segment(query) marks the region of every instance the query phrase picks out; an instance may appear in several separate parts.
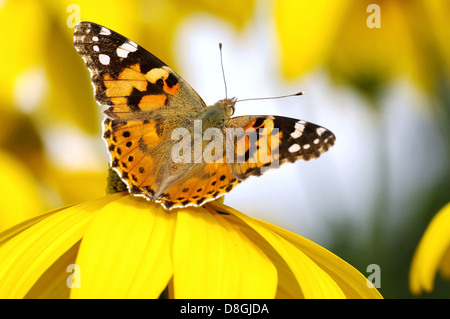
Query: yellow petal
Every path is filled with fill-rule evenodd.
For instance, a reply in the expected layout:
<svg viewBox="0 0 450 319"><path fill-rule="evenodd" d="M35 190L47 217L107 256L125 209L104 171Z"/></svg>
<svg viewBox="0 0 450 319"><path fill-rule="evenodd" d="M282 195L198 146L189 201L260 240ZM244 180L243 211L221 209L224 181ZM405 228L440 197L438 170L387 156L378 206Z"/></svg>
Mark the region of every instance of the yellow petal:
<svg viewBox="0 0 450 319"><path fill-rule="evenodd" d="M260 235L253 229L240 219L233 215L233 211L228 207L217 201L206 205L220 212L227 212L231 215L224 215L224 217L235 225L239 227L242 232L264 252L276 267L278 275L278 282L277 291L275 297L281 299L304 298L303 294L294 275L284 260L276 250Z"/></svg>
<svg viewBox="0 0 450 319"><path fill-rule="evenodd" d="M165 212L159 205L128 195L110 203L97 212L85 233L76 262L80 269L80 288L72 288L71 298L158 298L172 276L172 263L170 255L176 218L176 214Z"/></svg>
<svg viewBox="0 0 450 319"><path fill-rule="evenodd" d="M173 251L174 265L174 276L173 281L175 298L274 298L277 284L277 276L275 267L262 251L231 223L218 213L211 213L201 208L190 208L177 211L178 217Z"/></svg>
<svg viewBox="0 0 450 319"><path fill-rule="evenodd" d="M0 233L0 246L18 234L42 220L53 214L63 210L67 209L72 206L67 206L65 207L59 208L52 211L48 212L27 220L15 225Z"/></svg>
<svg viewBox="0 0 450 319"><path fill-rule="evenodd" d="M29 290L43 273L62 255L82 237L85 230L86 225L92 217L91 213L112 199L110 198L102 198L102 199L74 206L53 214L24 230L3 244L0 248L0 298L23 298Z"/></svg>
<svg viewBox="0 0 450 319"><path fill-rule="evenodd" d="M70 289L67 282L71 279L70 277L73 272L68 270L70 270L69 266L74 264L79 248L80 241L74 245L52 264L41 276L29 291L24 298L29 299L68 299L70 295Z"/></svg>
<svg viewBox="0 0 450 319"><path fill-rule="evenodd" d="M450 246L449 246L443 255L443 256L439 265L440 274L446 279L450 279Z"/></svg>
<svg viewBox="0 0 450 319"><path fill-rule="evenodd" d="M450 233L448 230L450 223L450 203L449 203L441 209L431 221L422 238L414 255L410 272L410 289L414 294L418 294L423 290L429 292L433 289L435 276L443 257L450 246Z"/></svg>
<svg viewBox="0 0 450 319"><path fill-rule="evenodd" d="M302 251L270 229L267 224L249 217L231 208L227 207L228 210L233 212L233 214L244 222L263 237L278 253L283 259L294 275L305 298L345 298L346 296L336 283L315 261L310 258ZM214 205L220 206L215 203Z"/></svg>
<svg viewBox="0 0 450 319"><path fill-rule="evenodd" d="M258 221L262 224L294 245L308 256L333 279L337 283L344 293L347 298L383 298L380 294L360 272L352 266L340 258L324 248L300 236L263 221Z"/></svg>

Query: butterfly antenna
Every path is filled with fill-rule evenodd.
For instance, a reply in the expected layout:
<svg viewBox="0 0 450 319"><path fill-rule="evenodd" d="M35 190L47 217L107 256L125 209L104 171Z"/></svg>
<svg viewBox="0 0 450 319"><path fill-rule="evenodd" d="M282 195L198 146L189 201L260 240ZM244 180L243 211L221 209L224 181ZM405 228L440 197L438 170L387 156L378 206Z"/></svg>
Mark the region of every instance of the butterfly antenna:
<svg viewBox="0 0 450 319"><path fill-rule="evenodd" d="M243 99L237 100L236 103L238 102L254 100L263 100L276 99L289 97L303 95L307 93L303 92L297 92L297 93L285 95L272 97L253 98Z"/></svg>
<svg viewBox="0 0 450 319"><path fill-rule="evenodd" d="M222 42L219 42L219 46L220 54L221 65L223 77L224 84L225 90L225 100L227 97L227 87L225 77L224 69L223 65L222 50Z"/></svg>

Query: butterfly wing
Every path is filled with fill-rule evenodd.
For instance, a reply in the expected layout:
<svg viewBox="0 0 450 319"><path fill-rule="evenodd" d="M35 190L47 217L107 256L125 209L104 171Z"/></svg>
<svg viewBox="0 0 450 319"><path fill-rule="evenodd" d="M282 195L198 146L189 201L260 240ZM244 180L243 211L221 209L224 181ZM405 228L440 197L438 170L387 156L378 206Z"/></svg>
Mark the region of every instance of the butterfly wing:
<svg viewBox="0 0 450 319"><path fill-rule="evenodd" d="M175 142L171 140L172 129L187 126L206 105L197 93L175 72L159 59L132 41L109 29L91 22L82 22L75 28L74 43L76 49L83 59L90 73L96 101L100 104L110 106L105 112L107 117L104 122L103 137L107 144L111 157L111 166L117 171L132 193L145 196L150 199L162 189L167 180L176 178L189 168L189 164L179 164L174 170L169 159L171 149Z"/></svg>
<svg viewBox="0 0 450 319"><path fill-rule="evenodd" d="M271 168L277 168L283 163L316 158L329 149L335 143L335 137L332 132L321 126L305 121L285 117L273 116L243 116L232 118L227 125L225 131L229 143L224 149L224 157L215 162L209 163L204 162L195 164L182 176L178 180L167 187L157 200L163 204L165 208L182 207L190 205L198 206L223 195L230 191L243 180L253 175L258 176Z"/></svg>
<svg viewBox="0 0 450 319"><path fill-rule="evenodd" d="M201 98L183 79L164 63L139 45L119 34L107 28L91 22L81 22L76 27L74 35L74 45L90 72L95 92L95 99L99 104L111 106L105 112L110 118L127 119L141 119L149 115L144 113L172 111L199 110L207 106Z"/></svg>
<svg viewBox="0 0 450 319"><path fill-rule="evenodd" d="M324 127L308 122L296 119L278 116L243 116L232 118L229 123L228 127L241 130L236 134L235 153L234 161L230 164L234 176L242 181L252 175L260 176L266 170L270 168L277 168L282 164L288 162L294 162L298 160L307 160L319 157L323 153L327 151L335 142L335 137L333 133Z"/></svg>
<svg viewBox="0 0 450 319"><path fill-rule="evenodd" d="M177 181L169 185L155 200L160 203L167 209L189 206L200 206L225 194L233 189L240 181L234 177L230 164L222 162L223 163L205 163L195 164L187 171L185 175L180 177Z"/></svg>

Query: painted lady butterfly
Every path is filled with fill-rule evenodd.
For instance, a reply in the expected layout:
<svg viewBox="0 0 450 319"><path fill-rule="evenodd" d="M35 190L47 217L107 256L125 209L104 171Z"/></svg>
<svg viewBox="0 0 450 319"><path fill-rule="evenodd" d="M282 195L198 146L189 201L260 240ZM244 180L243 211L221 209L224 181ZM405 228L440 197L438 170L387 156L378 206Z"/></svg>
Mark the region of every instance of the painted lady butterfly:
<svg viewBox="0 0 450 319"><path fill-rule="evenodd" d="M277 166L287 162L317 158L334 144L335 138L332 132L320 126L301 120L277 116L249 116L231 117L237 99L224 99L211 106L207 106L198 94L176 73L159 59L132 41L109 29L91 22L81 22L75 29L74 44L90 72L96 101L101 105L106 105L103 136L111 156L111 167L115 169L126 184L130 193L161 203L165 209L189 206L198 206L222 196L251 175L261 175L265 169Z"/></svg>

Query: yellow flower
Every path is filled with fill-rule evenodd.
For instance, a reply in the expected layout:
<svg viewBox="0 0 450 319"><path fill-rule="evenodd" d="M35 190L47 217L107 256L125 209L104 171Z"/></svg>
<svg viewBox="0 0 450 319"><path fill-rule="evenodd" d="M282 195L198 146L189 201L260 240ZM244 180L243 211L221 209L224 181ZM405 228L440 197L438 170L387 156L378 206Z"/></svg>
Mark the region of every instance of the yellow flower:
<svg viewBox="0 0 450 319"><path fill-rule="evenodd" d="M218 202L209 203L203 207L179 209L167 212L158 205L123 193L117 193L100 199L56 210L19 224L0 234L0 298L157 298L166 290L165 296L174 298L382 298L374 287L369 288L365 277L351 266L325 249L299 236L265 222L247 216Z"/></svg>
<svg viewBox="0 0 450 319"><path fill-rule="evenodd" d="M429 292L433 291L434 279L438 269L445 278L450 279L450 233L448 230L450 226L450 202L442 208L432 220L425 232L414 255L410 273L410 290L416 295L424 291Z"/></svg>

